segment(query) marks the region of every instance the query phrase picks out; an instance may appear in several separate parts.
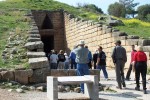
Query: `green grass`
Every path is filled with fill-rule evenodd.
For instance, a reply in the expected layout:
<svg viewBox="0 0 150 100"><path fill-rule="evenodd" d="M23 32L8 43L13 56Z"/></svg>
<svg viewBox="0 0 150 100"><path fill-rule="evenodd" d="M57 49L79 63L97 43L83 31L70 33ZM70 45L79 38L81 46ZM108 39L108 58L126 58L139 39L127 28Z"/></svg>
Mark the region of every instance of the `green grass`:
<svg viewBox="0 0 150 100"><path fill-rule="evenodd" d="M118 28L118 29L127 33L129 34L127 35L136 35L141 37L146 38L150 37L150 23L141 21L137 19L121 19L125 25L126 26L119 26L115 27Z"/></svg>

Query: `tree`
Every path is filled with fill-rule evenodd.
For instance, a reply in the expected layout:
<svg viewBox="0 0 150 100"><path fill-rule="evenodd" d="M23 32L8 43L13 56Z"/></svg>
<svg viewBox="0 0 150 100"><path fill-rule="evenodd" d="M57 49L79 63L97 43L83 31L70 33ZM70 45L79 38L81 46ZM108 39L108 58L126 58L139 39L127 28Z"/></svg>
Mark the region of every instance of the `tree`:
<svg viewBox="0 0 150 100"><path fill-rule="evenodd" d="M117 2L113 3L115 4L110 4L108 8L108 12L110 16L111 15L118 17L123 17L124 19L125 15L125 7L121 4Z"/></svg>
<svg viewBox="0 0 150 100"><path fill-rule="evenodd" d="M119 3L123 5L125 8L125 14L129 14L132 15L133 19L134 17L134 15L137 14L137 10L136 12L134 8L140 3L134 3L133 4L134 0L119 0Z"/></svg>
<svg viewBox="0 0 150 100"><path fill-rule="evenodd" d="M150 4L146 4L146 5L139 6L137 12L138 10L138 18L141 20L147 21L148 18L149 20L150 8Z"/></svg>
<svg viewBox="0 0 150 100"><path fill-rule="evenodd" d="M91 11L97 13L103 13L102 9L97 7L96 5L92 4L84 4L83 7L84 8L89 11Z"/></svg>

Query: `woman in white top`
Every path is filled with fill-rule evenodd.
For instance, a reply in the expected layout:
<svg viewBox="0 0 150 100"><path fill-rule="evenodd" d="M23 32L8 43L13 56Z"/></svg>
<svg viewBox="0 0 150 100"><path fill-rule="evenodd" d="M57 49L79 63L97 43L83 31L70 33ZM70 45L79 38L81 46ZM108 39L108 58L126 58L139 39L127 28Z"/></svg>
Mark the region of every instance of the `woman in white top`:
<svg viewBox="0 0 150 100"><path fill-rule="evenodd" d="M66 60L65 61L65 65L64 69L69 69L69 61L70 63L69 58L67 54L68 53L64 53Z"/></svg>

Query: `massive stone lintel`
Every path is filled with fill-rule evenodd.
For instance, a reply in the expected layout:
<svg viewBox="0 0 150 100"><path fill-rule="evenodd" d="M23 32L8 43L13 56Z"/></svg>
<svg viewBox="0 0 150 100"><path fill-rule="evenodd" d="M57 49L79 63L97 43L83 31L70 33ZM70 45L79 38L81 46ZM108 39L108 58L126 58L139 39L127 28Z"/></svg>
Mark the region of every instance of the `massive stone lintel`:
<svg viewBox="0 0 150 100"><path fill-rule="evenodd" d="M27 52L27 54L28 58L32 58L45 57L46 56L45 52Z"/></svg>
<svg viewBox="0 0 150 100"><path fill-rule="evenodd" d="M39 58L30 58L29 61L30 68L33 69L44 68L48 68L49 66L49 62L47 58L48 57L41 57Z"/></svg>

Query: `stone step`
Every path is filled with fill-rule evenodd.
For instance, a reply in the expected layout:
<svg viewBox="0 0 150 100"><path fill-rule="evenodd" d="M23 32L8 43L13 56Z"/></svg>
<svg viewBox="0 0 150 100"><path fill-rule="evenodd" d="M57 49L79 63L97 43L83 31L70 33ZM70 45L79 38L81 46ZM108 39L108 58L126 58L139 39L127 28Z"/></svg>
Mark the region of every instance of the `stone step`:
<svg viewBox="0 0 150 100"><path fill-rule="evenodd" d="M41 38L37 38L29 37L28 40L28 42L32 42L41 41Z"/></svg>
<svg viewBox="0 0 150 100"><path fill-rule="evenodd" d="M48 69L49 65L49 62L47 58L48 57L41 57L39 58L29 58L29 65L31 69L45 68L47 67Z"/></svg>
<svg viewBox="0 0 150 100"><path fill-rule="evenodd" d="M34 38L40 38L40 34L29 34L29 37Z"/></svg>
<svg viewBox="0 0 150 100"><path fill-rule="evenodd" d="M46 56L45 52L27 52L27 54L28 58L32 58L45 57Z"/></svg>
<svg viewBox="0 0 150 100"><path fill-rule="evenodd" d="M43 49L44 45L42 41L37 41L35 42L29 42L25 44L25 48L28 48L26 49L33 51L31 50Z"/></svg>

